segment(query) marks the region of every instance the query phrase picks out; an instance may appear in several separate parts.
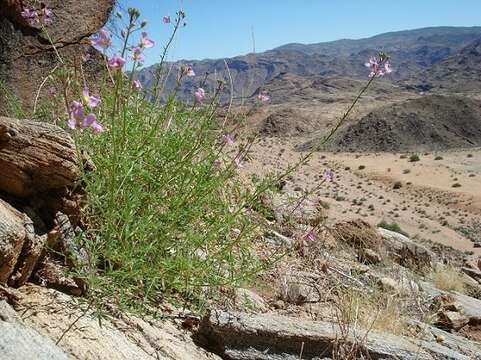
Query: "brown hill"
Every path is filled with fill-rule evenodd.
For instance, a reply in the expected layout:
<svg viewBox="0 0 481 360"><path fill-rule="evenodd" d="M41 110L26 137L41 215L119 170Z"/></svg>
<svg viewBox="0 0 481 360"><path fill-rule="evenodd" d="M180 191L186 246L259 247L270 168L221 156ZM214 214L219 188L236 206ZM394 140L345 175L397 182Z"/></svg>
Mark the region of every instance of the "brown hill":
<svg viewBox="0 0 481 360"><path fill-rule="evenodd" d="M248 98L259 88L280 74L285 72L304 77L319 76L327 77L336 75L354 78L366 78L367 71L363 64L371 56L381 50L389 53L392 57L395 70L388 79L399 80L408 78L446 59L481 37L481 27L435 27L382 34L370 38L354 40L341 40L316 44L290 44L258 54L249 54L226 59L185 60L170 65L174 68L166 83L166 89L174 89L177 71L181 64L190 64L199 76L185 81L180 88L179 97L185 99L193 99L193 88L200 85L207 73L207 81L203 85L208 93L212 93L219 78L230 81L226 70L225 61L228 65L233 81L234 97L239 98ZM153 86L154 65L141 71L139 78L145 87ZM226 101L229 95L227 89L220 97Z"/></svg>
<svg viewBox="0 0 481 360"><path fill-rule="evenodd" d="M434 65L425 71L417 74L406 81L408 88L412 88L424 91L429 90L435 90L455 92L469 92L481 90L481 40L478 40L464 48L458 53Z"/></svg>
<svg viewBox="0 0 481 360"><path fill-rule="evenodd" d="M453 148L481 147L481 102L464 97L433 95L427 95L422 97L388 105L372 111L357 122L349 125L341 130L330 144L326 146L329 150L350 151L398 151L441 150ZM303 145L302 148L311 148L314 141Z"/></svg>

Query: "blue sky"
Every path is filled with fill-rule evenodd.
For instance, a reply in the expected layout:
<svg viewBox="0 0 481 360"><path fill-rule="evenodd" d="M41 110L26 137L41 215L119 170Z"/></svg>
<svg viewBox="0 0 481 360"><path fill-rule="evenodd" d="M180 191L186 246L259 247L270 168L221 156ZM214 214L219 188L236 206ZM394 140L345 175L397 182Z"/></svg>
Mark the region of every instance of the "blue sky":
<svg viewBox="0 0 481 360"><path fill-rule="evenodd" d="M374 0L240 0L120 0L124 7L137 7L142 13L141 18L148 21L148 31L159 45L164 44L171 27L162 24L162 16L169 14L173 18L177 9L182 8L187 14L187 26L183 28L170 53L169 60L215 58L229 57L251 52L253 48L252 34L254 34L256 51L261 52L290 42L312 43L335 40L342 38L362 38L385 32L432 26L481 26L481 0L404 0L400 1ZM146 65L157 62L162 46L157 46L146 54Z"/></svg>

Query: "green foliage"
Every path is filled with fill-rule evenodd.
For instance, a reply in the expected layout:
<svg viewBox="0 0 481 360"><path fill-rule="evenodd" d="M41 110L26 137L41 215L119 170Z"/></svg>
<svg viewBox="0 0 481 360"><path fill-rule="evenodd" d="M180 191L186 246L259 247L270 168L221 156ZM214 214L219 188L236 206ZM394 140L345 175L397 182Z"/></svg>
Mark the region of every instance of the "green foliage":
<svg viewBox="0 0 481 360"><path fill-rule="evenodd" d="M25 113L19 100L15 95L7 86L1 79L0 82L0 95L3 99L3 107L2 111L10 117L15 118L26 118Z"/></svg>
<svg viewBox="0 0 481 360"><path fill-rule="evenodd" d="M410 162L415 162L420 161L420 159L419 155L415 154L414 154L410 156L409 159Z"/></svg>
<svg viewBox="0 0 481 360"><path fill-rule="evenodd" d="M94 292L116 298L129 307L154 301L166 295L180 294L194 301L208 298L223 287L236 285L247 280L264 265L256 259L254 247L259 225L248 211L258 202L254 190L242 186L235 178L236 169L231 157L226 156L222 168L214 165L221 155L220 131L209 110L204 108L194 109L172 102L161 108L136 99L122 105L120 116L109 117L109 105L113 106L114 100L105 95L102 122L110 130L98 136L83 136L78 140L89 152L97 168L95 172L86 174L84 181L89 198L84 211L89 225L85 243L94 265L87 277ZM264 188L265 183L261 182L256 189Z"/></svg>

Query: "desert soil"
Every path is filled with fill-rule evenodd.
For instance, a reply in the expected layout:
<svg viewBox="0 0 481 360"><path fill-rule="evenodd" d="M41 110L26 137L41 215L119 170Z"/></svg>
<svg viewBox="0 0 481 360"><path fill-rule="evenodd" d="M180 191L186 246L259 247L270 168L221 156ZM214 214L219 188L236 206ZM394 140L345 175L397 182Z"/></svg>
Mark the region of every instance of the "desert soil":
<svg viewBox="0 0 481 360"><path fill-rule="evenodd" d="M472 149L425 153L419 154L420 161L408 161L411 154L381 153L333 153L321 152L313 154L309 162L296 171L289 179L284 190L302 196L304 192L316 187L323 181L323 173L325 169L333 169L335 173L334 181L325 183L308 199L324 204L328 209L328 223L361 218L375 226L383 221L397 224L414 240L436 242L464 252L471 252L476 257L481 255L481 248L474 248L474 241L479 240L480 232L473 231L469 237L462 233L462 228L467 228L475 222L481 220L481 149ZM294 150L295 146L306 141L298 136L290 138L263 138L253 146L251 153L242 170L245 175L261 175L280 170L295 163L303 153ZM394 189L396 182L400 188Z"/></svg>

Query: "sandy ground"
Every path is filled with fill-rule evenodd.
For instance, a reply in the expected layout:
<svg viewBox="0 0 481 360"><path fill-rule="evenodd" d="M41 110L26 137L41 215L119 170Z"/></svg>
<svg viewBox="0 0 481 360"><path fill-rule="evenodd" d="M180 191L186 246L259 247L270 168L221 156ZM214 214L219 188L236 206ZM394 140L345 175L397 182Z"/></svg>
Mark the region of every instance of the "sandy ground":
<svg viewBox="0 0 481 360"><path fill-rule="evenodd" d="M302 196L303 192L319 185L323 178L323 170L332 168L336 174L333 182L325 183L309 198L313 201L321 201L329 206L328 214L330 223L348 219L361 218L376 226L381 221L398 224L413 240L437 242L462 251L473 252L474 256L481 256L481 248L474 248L473 240L481 241L481 227L471 235L471 240L461 232L460 228L466 228L475 221L481 221L481 149L420 154L420 161L409 162L409 154L371 153L358 154L346 153L315 153L308 164L297 170L289 180L285 190ZM303 138L265 138L253 146L250 160L246 162L242 172L247 175L256 174L260 175L279 170L295 163L301 154L293 150L295 144L303 143ZM394 189L395 182L400 182L401 188Z"/></svg>

